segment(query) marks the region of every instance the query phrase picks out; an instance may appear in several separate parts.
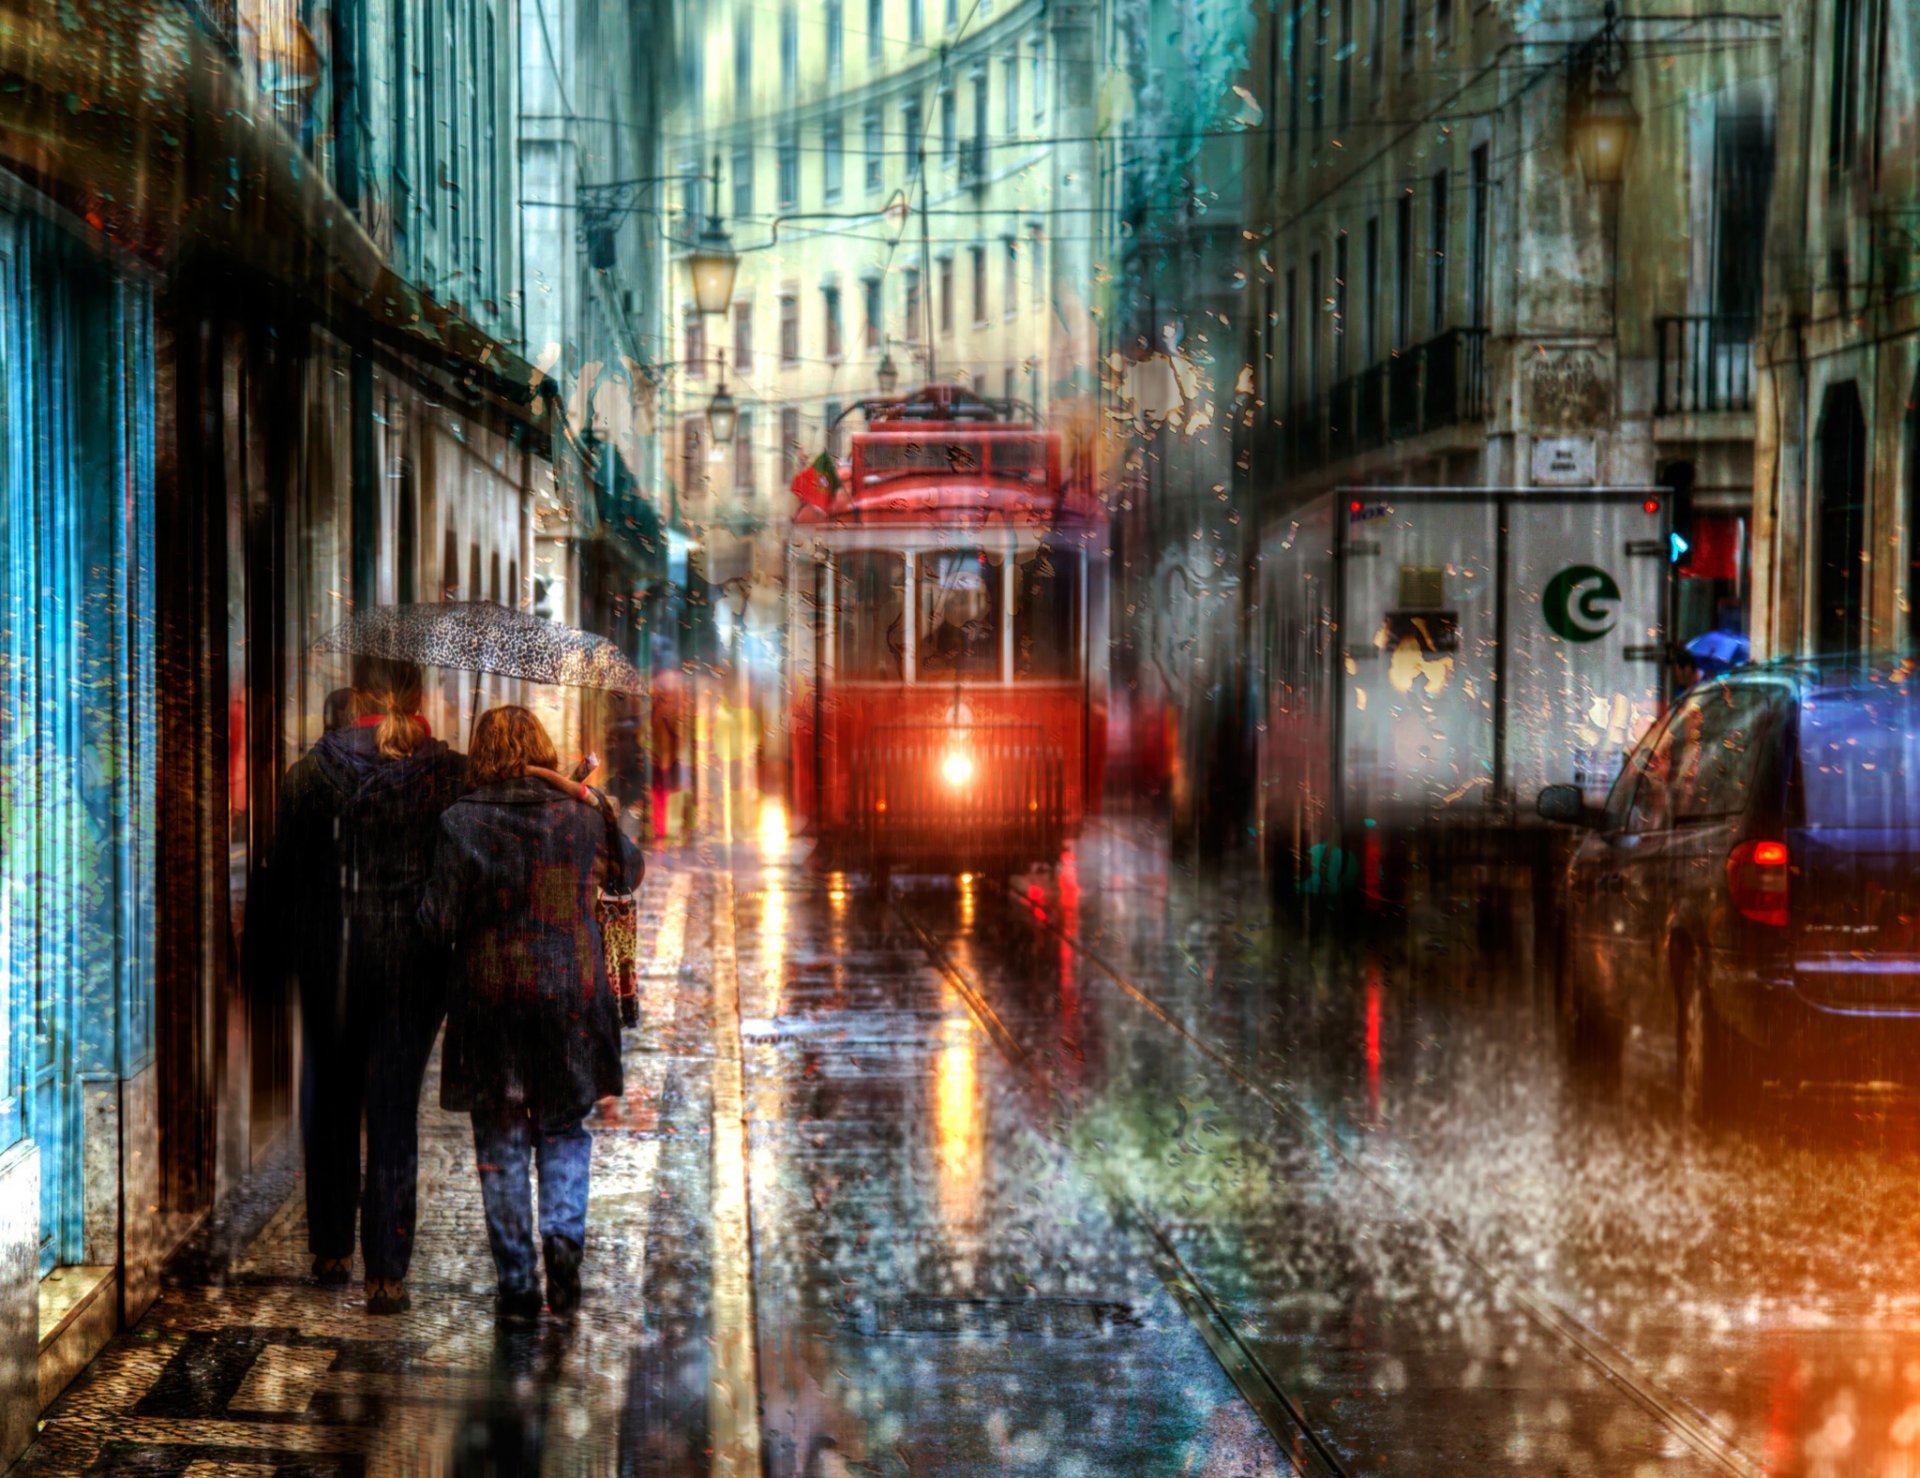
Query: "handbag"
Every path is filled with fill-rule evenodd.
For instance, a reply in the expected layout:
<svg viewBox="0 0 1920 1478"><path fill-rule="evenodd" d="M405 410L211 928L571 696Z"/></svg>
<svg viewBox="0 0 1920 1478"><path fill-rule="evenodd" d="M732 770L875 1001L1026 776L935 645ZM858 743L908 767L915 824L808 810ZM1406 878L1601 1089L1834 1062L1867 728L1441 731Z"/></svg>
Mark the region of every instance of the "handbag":
<svg viewBox="0 0 1920 1478"><path fill-rule="evenodd" d="M638 892L626 893L610 892L603 886L597 891L596 914L602 933L608 979L618 1006L621 1024L628 1027L638 1025ZM616 870L620 853L620 838L612 809L603 802L602 807L608 830L608 844Z"/></svg>

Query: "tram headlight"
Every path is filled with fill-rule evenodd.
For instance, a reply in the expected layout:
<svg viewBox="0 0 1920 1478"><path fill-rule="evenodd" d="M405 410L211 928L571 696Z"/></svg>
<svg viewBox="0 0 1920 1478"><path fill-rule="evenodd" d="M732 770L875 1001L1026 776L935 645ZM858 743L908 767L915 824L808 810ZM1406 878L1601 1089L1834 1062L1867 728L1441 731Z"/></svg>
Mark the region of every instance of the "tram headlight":
<svg viewBox="0 0 1920 1478"><path fill-rule="evenodd" d="M963 749L951 749L944 755L940 767L942 778L950 788L958 789L966 786L973 776L974 764L971 756Z"/></svg>

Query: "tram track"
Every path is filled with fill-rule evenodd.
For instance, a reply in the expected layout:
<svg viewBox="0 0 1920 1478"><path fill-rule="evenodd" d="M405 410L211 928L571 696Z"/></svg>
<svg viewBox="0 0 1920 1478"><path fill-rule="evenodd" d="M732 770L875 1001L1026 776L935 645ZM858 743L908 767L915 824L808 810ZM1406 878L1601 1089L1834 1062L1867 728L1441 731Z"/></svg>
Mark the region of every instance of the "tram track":
<svg viewBox="0 0 1920 1478"><path fill-rule="evenodd" d="M1691 1401L1662 1387L1625 1352L1572 1313L1480 1256L1356 1157L1307 1110L1261 1085L1231 1053L1192 1029L1123 970L1055 922L1045 911L1010 885L995 885L1033 927L1078 954L1146 1013L1227 1074L1238 1087L1380 1195L1398 1213L1425 1230L1523 1312L1530 1322L1589 1366L1697 1456L1723 1473L1759 1478L1766 1469ZM1222 1364L1280 1441L1289 1435L1269 1418L1274 1397L1280 1402L1292 1432L1303 1433L1333 1466L1323 1471L1346 1472L1276 1377L1236 1332L1230 1313L1187 1266L1166 1234L1118 1188L1110 1188L1129 1207L1172 1262L1172 1270L1204 1304L1204 1321L1189 1309ZM959 973L924 928L895 904L895 910L922 939L977 1015L993 1008L972 984L961 987ZM1230 1337L1227 1355L1208 1328L1224 1329ZM1250 1362L1251 1370L1239 1371L1229 1356ZM1269 1395L1266 1403L1256 1400L1249 1387ZM1010 1037L1003 1023L998 1023L999 1035ZM1168 1282L1177 1299L1181 1289Z"/></svg>
<svg viewBox="0 0 1920 1478"><path fill-rule="evenodd" d="M1300 1478L1347 1478L1350 1472L1272 1371L1238 1331L1228 1311L1183 1258L1171 1236L1128 1191L1100 1167L1090 1167L1104 1195L1146 1236L1153 1272L1196 1329L1218 1363L1276 1441ZM958 966L933 932L907 911L897 898L888 898L890 910L914 936L1004 1058L1017 1069L1036 1077L1049 1091L1057 1094L1044 1068L1023 1045L976 982Z"/></svg>

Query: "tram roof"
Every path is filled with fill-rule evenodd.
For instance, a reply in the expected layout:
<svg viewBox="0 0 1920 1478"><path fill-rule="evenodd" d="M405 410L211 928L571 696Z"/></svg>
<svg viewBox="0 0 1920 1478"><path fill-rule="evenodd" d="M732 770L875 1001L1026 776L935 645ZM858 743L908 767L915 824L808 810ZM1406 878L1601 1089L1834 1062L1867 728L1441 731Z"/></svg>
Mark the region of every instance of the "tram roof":
<svg viewBox="0 0 1920 1478"><path fill-rule="evenodd" d="M797 527L862 527L933 524L944 526L1023 524L1038 528L1095 523L1104 513L1087 488L1070 485L1051 490L1030 485L919 477L893 480L860 491L844 486L828 509L803 504L793 519Z"/></svg>
<svg viewBox="0 0 1920 1478"><path fill-rule="evenodd" d="M821 526L926 525L961 526L1025 523L1040 527L1094 523L1102 509L1084 475L1068 468L1059 434L1033 422L987 421L950 412L944 416L907 417L876 413L866 429L853 435L843 481L830 507L805 506L798 512L797 523ZM926 392L912 406L932 412L949 409Z"/></svg>

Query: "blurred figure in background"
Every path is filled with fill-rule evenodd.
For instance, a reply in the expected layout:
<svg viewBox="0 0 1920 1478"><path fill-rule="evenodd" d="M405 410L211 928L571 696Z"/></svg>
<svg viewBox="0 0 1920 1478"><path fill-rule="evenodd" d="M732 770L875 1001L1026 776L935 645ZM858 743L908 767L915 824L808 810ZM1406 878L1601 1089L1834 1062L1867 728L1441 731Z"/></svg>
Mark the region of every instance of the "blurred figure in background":
<svg viewBox="0 0 1920 1478"><path fill-rule="evenodd" d="M1694 654L1685 645L1674 643L1669 646L1670 690L1671 697L1678 698L1698 683L1701 678L1700 664Z"/></svg>

